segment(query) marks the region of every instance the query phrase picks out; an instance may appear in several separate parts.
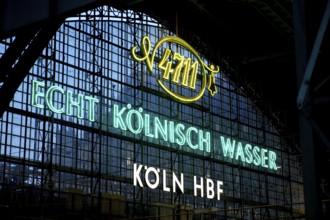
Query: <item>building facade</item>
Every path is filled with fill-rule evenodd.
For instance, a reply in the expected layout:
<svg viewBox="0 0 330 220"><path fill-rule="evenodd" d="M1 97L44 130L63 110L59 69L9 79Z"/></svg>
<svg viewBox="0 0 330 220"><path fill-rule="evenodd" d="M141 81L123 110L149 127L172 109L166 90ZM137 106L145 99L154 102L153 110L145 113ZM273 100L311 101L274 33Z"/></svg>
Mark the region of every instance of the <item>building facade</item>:
<svg viewBox="0 0 330 220"><path fill-rule="evenodd" d="M292 152L291 147L279 133L276 128L257 106L253 98L228 78L221 65L223 60L213 63L159 22L144 14L132 11L121 11L109 6L104 6L87 11L65 21L39 57L16 93L8 109L1 118L0 187L3 216L12 217L23 215L33 217L42 216L50 218L77 216L93 219L135 219L296 219L304 215L301 169L300 160ZM4 53L14 39L10 38L0 42L0 55Z"/></svg>

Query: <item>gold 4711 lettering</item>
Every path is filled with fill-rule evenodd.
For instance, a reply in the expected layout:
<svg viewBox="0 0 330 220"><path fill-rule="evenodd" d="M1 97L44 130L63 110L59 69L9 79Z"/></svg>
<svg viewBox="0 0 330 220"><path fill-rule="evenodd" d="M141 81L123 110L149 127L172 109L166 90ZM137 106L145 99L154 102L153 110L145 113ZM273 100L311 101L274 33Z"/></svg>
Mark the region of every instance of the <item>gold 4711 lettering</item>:
<svg viewBox="0 0 330 220"><path fill-rule="evenodd" d="M206 86L213 97L217 92L215 84L215 74L219 72L220 68L213 65L207 66L199 56L197 52L186 42L178 37L172 36L165 37L159 40L154 47L151 53L151 44L149 38L146 36L142 38L140 51L138 53L136 46L131 49L131 54L136 61L145 62L150 73L152 73L157 50L161 50L161 46L166 43L176 44L184 48L192 54L194 58L194 62L189 56L188 58L176 51L166 48L162 54L161 58L157 61L158 63L157 67L163 72L161 79L157 79L158 83L163 90L173 98L178 101L185 103L190 103L198 100L203 96ZM188 88L192 90L196 90L198 70L200 70L201 77L201 81L198 92L197 90L194 96L186 96L173 90L163 82L169 82ZM208 70L209 74L206 74Z"/></svg>

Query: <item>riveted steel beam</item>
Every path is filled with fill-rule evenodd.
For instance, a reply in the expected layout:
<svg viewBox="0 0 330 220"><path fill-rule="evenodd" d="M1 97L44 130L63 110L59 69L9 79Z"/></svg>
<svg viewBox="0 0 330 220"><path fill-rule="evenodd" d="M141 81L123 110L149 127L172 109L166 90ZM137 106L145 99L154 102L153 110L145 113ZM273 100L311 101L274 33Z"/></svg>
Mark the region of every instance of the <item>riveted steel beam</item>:
<svg viewBox="0 0 330 220"><path fill-rule="evenodd" d="M42 23L50 19L59 18L64 18L68 16L79 12L85 9L91 8L105 3L107 1L101 0L69 0L71 1L63 0L6 0L0 2L0 39L16 35L20 32L23 32L33 26L38 26Z"/></svg>
<svg viewBox="0 0 330 220"><path fill-rule="evenodd" d="M1 99L0 106L0 118L2 117L4 112L7 108L15 93L33 65L35 61L41 53L56 32L64 20L57 20L55 21L49 22L38 30L36 34L28 45L23 54L19 58L15 65L10 67L6 68L5 78L3 79L3 83L0 89L0 95ZM13 58L10 59L14 60Z"/></svg>

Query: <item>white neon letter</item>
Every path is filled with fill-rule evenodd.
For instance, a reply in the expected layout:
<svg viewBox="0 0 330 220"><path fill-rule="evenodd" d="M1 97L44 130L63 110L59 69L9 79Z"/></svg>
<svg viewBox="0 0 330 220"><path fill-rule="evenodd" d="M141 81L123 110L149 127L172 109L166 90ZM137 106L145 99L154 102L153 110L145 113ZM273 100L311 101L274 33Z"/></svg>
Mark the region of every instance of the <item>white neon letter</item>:
<svg viewBox="0 0 330 220"><path fill-rule="evenodd" d="M95 103L99 103L99 99L89 96L85 96L85 100L87 100L88 104L88 109L89 111L88 115L88 119L91 121L95 121Z"/></svg>
<svg viewBox="0 0 330 220"><path fill-rule="evenodd" d="M193 145L191 141L192 137L191 136L191 132L193 131L197 134L198 134L198 130L197 129L193 127L189 127L186 132L186 139L188 144L190 148L194 149L198 149L198 144Z"/></svg>
<svg viewBox="0 0 330 220"><path fill-rule="evenodd" d="M215 195L214 190L214 183L211 179L207 178L206 179L206 186L207 198L209 199L213 199L214 197L214 193Z"/></svg>
<svg viewBox="0 0 330 220"><path fill-rule="evenodd" d="M145 114L144 125L145 136L153 138L155 136L151 133L150 132L150 118L149 114Z"/></svg>
<svg viewBox="0 0 330 220"><path fill-rule="evenodd" d="M210 152L211 146L210 148L211 144L211 139L210 132L206 132L205 138L203 137L203 133L205 133L201 130L199 130L198 137L198 141L199 149L203 151L204 149L204 142L206 146L205 148L206 152Z"/></svg>
<svg viewBox="0 0 330 220"><path fill-rule="evenodd" d="M173 171L173 175L172 179L173 183L172 182L173 187L173 191L175 194L176 190L176 185L178 186L182 193L184 193L184 180L182 172L180 175L180 182L178 179L174 172Z"/></svg>
<svg viewBox="0 0 330 220"><path fill-rule="evenodd" d="M223 193L223 189L221 189L221 187L223 184L223 182L221 181L217 181L217 199L220 200L220 194Z"/></svg>
<svg viewBox="0 0 330 220"><path fill-rule="evenodd" d="M157 138L158 140L159 134L158 136L159 132L162 136L164 141L167 141L168 137L166 136L168 135L167 130L167 120L164 120L164 127L161 123L158 117L155 117L154 121L155 129L155 138Z"/></svg>
<svg viewBox="0 0 330 220"><path fill-rule="evenodd" d="M269 151L269 162L268 160L269 164L269 168L272 169L277 170L277 166L275 162L276 160L276 153L272 151Z"/></svg>
<svg viewBox="0 0 330 220"><path fill-rule="evenodd" d="M138 168L137 168L137 164L134 163L133 170L133 182L134 186L137 186L137 183L139 183L139 186L142 187L143 187L143 185L140 177L140 173L143 166L141 165L138 166Z"/></svg>
<svg viewBox="0 0 330 220"><path fill-rule="evenodd" d="M142 131L143 127L143 118L140 112L144 111L142 110L144 109L140 108L139 111L133 109L128 111L127 115L126 116L126 123L128 128L131 132L135 134L139 134ZM135 115L137 120L132 120L133 115ZM136 128L134 128L132 124L136 124Z"/></svg>
<svg viewBox="0 0 330 220"><path fill-rule="evenodd" d="M170 192L170 188L166 186L167 182L166 181L166 175L167 173L165 169L163 171L163 190L169 192Z"/></svg>
<svg viewBox="0 0 330 220"><path fill-rule="evenodd" d="M147 184L151 189L155 189L159 184L159 173L157 172L160 172L155 169L157 168L152 167L148 167L150 168L147 168L145 175L145 180ZM155 178L155 182L153 183L150 182L149 176L151 172L154 174Z"/></svg>
<svg viewBox="0 0 330 220"><path fill-rule="evenodd" d="M40 98L44 98L44 93L38 91L39 89L39 87L43 87L45 86L44 82L40 82L36 80L33 80L32 89L32 105L39 108L43 108L45 107L41 104L38 104L38 100L39 96Z"/></svg>
<svg viewBox="0 0 330 220"><path fill-rule="evenodd" d="M229 154L230 158L233 158L234 154L235 146L235 140L233 140L232 144L230 138L227 138L227 142L226 142L224 137L222 135L221 138L221 142L224 156L227 157L227 154Z"/></svg>
<svg viewBox="0 0 330 220"><path fill-rule="evenodd" d="M203 179L201 176L200 181L201 182L199 186L197 183L197 178L198 177L194 176L194 196L197 196L197 189L200 189L201 193L201 197L202 197L204 196L203 191Z"/></svg>
<svg viewBox="0 0 330 220"><path fill-rule="evenodd" d="M45 99L47 107L52 111L56 113L62 113L64 112L64 108L63 107L59 109L56 109L53 104L53 100L54 92L57 91L62 94L64 94L64 90L61 88L57 86L52 86L47 90L46 95L46 99Z"/></svg>
<svg viewBox="0 0 330 220"><path fill-rule="evenodd" d="M127 107L123 107L120 111L119 113L118 110L119 109L118 105L114 105L113 108L114 111L113 115L113 119L114 127L117 128L120 126L121 129L123 130L127 130L127 129L125 125L124 121L122 117L122 114L125 112L126 108Z"/></svg>
<svg viewBox="0 0 330 220"><path fill-rule="evenodd" d="M82 94L78 94L78 100L77 102L73 101L73 95L72 91L67 91L66 104L66 114L68 115L72 115L72 107L76 107L77 108L78 116L76 117L80 118L83 118L83 96Z"/></svg>
<svg viewBox="0 0 330 220"><path fill-rule="evenodd" d="M244 162L245 162L245 157L243 149L241 142L238 142L237 146L235 159L238 160L240 156L241 161Z"/></svg>

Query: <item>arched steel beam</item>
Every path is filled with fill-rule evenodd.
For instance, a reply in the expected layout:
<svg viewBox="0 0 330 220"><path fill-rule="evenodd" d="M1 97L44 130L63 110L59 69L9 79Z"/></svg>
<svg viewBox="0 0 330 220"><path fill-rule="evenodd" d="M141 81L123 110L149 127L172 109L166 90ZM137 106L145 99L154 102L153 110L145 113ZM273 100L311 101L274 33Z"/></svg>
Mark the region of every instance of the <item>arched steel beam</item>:
<svg viewBox="0 0 330 220"><path fill-rule="evenodd" d="M70 1L62 0L9 0L0 2L0 39L15 36L15 40L0 58L0 83L2 83L0 90L0 118L2 117L19 86L26 76L38 57L66 18L95 7L106 4L108 0L74 0Z"/></svg>
<svg viewBox="0 0 330 220"><path fill-rule="evenodd" d="M15 65L12 67L11 63L7 63L3 71L6 71L1 74L2 78L3 84L0 89L0 95L1 99L0 106L0 118L2 117L4 112L8 106L19 86L26 76L37 58L56 32L64 20L57 20L55 21L49 22L36 31L32 31L28 36L32 37L31 41L29 41L27 49L25 49L23 54L18 58L14 60L14 55L18 55L18 52L13 52L16 46L19 47L24 47L24 41L22 36L17 37L13 44L14 48L7 51L3 56L7 57L7 52L11 53L7 58L10 62L14 62L18 59ZM24 51L20 50L19 54Z"/></svg>
<svg viewBox="0 0 330 220"><path fill-rule="evenodd" d="M14 36L27 30L34 26L40 26L41 23L47 22L47 20L57 18L64 18L90 8L96 7L99 5L104 4L108 1L102 0L69 0L71 1L63 0L6 0L0 2L0 40L9 37Z"/></svg>

